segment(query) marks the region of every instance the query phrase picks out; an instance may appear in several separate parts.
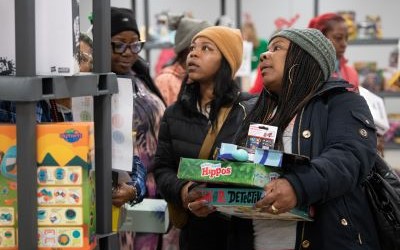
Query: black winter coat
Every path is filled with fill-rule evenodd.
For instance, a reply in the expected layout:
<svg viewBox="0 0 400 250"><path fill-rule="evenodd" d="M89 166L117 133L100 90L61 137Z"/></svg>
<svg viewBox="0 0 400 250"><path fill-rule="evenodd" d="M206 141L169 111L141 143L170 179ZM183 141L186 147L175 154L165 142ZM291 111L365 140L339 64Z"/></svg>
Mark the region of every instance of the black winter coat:
<svg viewBox="0 0 400 250"><path fill-rule="evenodd" d="M314 222L298 222L297 229L296 250L379 250L380 248L374 223L363 188L361 184L372 167L376 156L376 131L370 111L363 97L345 89L350 86L341 80L329 80L324 87L310 102L296 118L293 134L292 147L294 153L309 156L311 160L311 165L304 165L288 166L291 171L283 176L291 183L296 193L298 206L311 206L314 213ZM253 249L252 224L250 220L235 219L236 225L236 239L240 238L233 249L249 250Z"/></svg>
<svg viewBox="0 0 400 250"><path fill-rule="evenodd" d="M155 157L155 176L158 189L164 199L177 205L182 206L181 195L180 196L181 188L188 182L177 178L178 165L181 157L193 158L197 158L202 144L207 134L210 124L208 118L199 112L190 117L186 116L183 107L180 103L176 103L167 108L162 119L159 134L159 138L157 150ZM222 250L227 249L227 241L229 226L229 222L217 213L210 214L207 218L199 218L191 214L185 227L181 230L180 249L214 249ZM234 136L246 115L255 103L257 98L246 94L242 93L234 104L215 141L212 151L223 142L229 143L233 142Z"/></svg>

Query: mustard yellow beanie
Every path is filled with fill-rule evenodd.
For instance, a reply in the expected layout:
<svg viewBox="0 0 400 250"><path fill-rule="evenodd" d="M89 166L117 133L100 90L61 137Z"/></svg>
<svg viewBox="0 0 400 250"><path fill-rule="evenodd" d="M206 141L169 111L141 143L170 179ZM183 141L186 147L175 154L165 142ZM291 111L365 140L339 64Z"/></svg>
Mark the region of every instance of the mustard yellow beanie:
<svg viewBox="0 0 400 250"><path fill-rule="evenodd" d="M209 39L214 42L225 58L228 62L232 71L232 78L234 77L242 62L243 50L243 41L242 36L240 30L223 26L212 26L202 30L193 37L192 42L199 37L205 37Z"/></svg>

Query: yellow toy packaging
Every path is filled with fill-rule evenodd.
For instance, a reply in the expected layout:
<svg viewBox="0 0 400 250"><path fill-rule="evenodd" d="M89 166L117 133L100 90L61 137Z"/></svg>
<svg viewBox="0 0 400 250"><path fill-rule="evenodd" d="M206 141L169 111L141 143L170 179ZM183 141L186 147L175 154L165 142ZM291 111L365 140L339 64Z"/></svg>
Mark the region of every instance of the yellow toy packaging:
<svg viewBox="0 0 400 250"><path fill-rule="evenodd" d="M37 193L38 209L37 213L38 221L38 250L52 250L56 249L77 250L95 249L96 245L95 228L96 230L94 165L92 165L94 157L94 146L93 123L57 123L37 125L37 174L38 188ZM17 185L16 180L17 175L16 156L16 125L2 124L0 128L0 221L0 250L14 250L18 249L17 227L18 223Z"/></svg>

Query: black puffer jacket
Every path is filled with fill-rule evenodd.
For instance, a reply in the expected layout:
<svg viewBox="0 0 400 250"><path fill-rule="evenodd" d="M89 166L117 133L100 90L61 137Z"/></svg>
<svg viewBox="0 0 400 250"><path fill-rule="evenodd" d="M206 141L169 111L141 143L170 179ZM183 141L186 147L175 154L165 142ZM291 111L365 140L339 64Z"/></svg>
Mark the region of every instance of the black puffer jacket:
<svg viewBox="0 0 400 250"><path fill-rule="evenodd" d="M184 115L184 109L181 103L176 103L166 109L160 126L158 146L155 158L155 176L158 189L164 199L177 205L182 206L181 195L180 196L181 189L187 181L177 179L177 173L180 157L197 158L202 144L210 125L208 118L201 113L197 113L190 117ZM219 217L218 213L214 213L205 218L199 218L193 215L190 215L188 222L181 232L180 249L218 249L220 250L227 249L225 240L227 240L229 224ZM212 151L223 142L232 142L235 134L243 120L256 102L256 98L247 94L240 94L218 135L215 141Z"/></svg>
<svg viewBox="0 0 400 250"><path fill-rule="evenodd" d="M159 134L158 146L155 158L155 175L158 188L162 195L168 202L172 202L181 205L180 190L187 181L177 179L177 173L180 157L193 158L197 158L202 144L209 128L209 119L199 112L199 113L192 117L188 117L184 115L183 107L178 103L176 103L167 108L162 119ZM231 143L238 128L245 117L256 101L256 98L248 94L242 93L234 105L216 139L212 151L223 142Z"/></svg>

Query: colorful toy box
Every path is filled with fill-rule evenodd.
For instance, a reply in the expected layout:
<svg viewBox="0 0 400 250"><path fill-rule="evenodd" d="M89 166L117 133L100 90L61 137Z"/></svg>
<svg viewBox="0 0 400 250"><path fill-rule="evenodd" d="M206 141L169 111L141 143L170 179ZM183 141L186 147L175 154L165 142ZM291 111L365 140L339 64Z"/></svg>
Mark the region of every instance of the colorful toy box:
<svg viewBox="0 0 400 250"><path fill-rule="evenodd" d="M254 188L196 188L196 190L200 190L204 195L201 199L206 200L218 210L218 211L228 215L242 217L242 218L263 219L293 220L300 221L313 221L307 209L293 209L289 212L276 215L265 212L261 212L260 209L254 208L254 204L264 196L264 189Z"/></svg>
<svg viewBox="0 0 400 250"><path fill-rule="evenodd" d="M275 150L257 148L253 149L245 148L232 144L222 143L217 160L192 159L188 158L181 158L178 170L177 177L181 179L204 182L209 182L230 184L243 185L262 188L272 180L277 178L286 170L286 166L293 164L308 164L309 160L307 157L294 154L290 154Z"/></svg>
<svg viewBox="0 0 400 250"><path fill-rule="evenodd" d="M181 179L204 182L224 183L229 184L244 185L258 187L264 187L270 180L278 178L282 171L282 168L274 168L251 162L235 162L231 161L209 160L185 158L181 158L177 175Z"/></svg>
<svg viewBox="0 0 400 250"><path fill-rule="evenodd" d="M165 200L161 199L144 199L142 202L133 206L126 204L121 215L121 225L119 230L124 231L132 231L142 233L166 233L169 226L169 216L167 204Z"/></svg>
<svg viewBox="0 0 400 250"><path fill-rule="evenodd" d="M81 250L94 249L96 245L95 231L96 227L94 166L92 165L94 157L94 146L93 123L55 123L51 124L41 124L37 126L37 162L38 172L37 176L38 186L37 194L38 206L38 246L40 250L60 249ZM0 161L1 165L0 184L1 191L0 196L0 249L14 250L18 248L17 230L18 220L17 188L16 178L17 174L16 159L16 126L2 124L0 128Z"/></svg>

